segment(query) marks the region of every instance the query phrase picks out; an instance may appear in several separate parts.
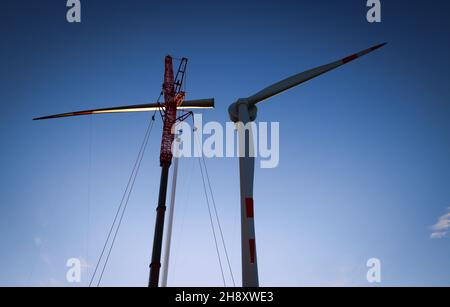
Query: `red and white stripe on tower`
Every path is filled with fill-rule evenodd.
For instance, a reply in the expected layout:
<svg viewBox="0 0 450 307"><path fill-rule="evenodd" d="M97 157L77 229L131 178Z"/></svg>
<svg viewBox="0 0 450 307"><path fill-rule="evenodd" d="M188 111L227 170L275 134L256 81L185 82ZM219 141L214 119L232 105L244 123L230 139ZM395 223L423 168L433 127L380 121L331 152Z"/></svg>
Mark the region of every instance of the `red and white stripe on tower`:
<svg viewBox="0 0 450 307"><path fill-rule="evenodd" d="M249 260L252 265L256 262L256 241L255 236L254 215L254 203L253 198L245 198L246 215L248 227L248 234L249 256Z"/></svg>

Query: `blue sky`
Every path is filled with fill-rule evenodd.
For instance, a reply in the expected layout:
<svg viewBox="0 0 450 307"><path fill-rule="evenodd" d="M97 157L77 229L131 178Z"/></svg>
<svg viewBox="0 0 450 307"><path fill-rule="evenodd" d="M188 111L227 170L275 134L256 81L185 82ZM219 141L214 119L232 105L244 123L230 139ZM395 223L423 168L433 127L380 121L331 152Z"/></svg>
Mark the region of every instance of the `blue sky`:
<svg viewBox="0 0 450 307"><path fill-rule="evenodd" d="M377 257L382 263L382 286L426 285L450 285L450 239L431 239L432 227L450 206L450 120L449 62L450 28L448 1L382 1L382 24L368 24L365 18L367 9L363 0L331 1L208 1L116 1L96 0L82 1L82 24L67 24L65 1L9 1L2 1L0 12L1 155L0 214L0 285L72 285L65 282L67 258L80 257L91 266L95 264L123 192L149 118L149 114L124 114L38 122L30 121L35 116L91 108L143 103L157 99L162 81L164 55L189 57L188 98L216 97L216 110L204 112L204 120L227 122L227 105L287 76L323 64L385 41L390 44L377 52L265 102L259 107L258 122L280 121L280 166L274 169L257 169L255 181L255 213L260 282L263 286L344 285L366 286L367 259ZM186 286L221 286L221 282L197 160L181 160L169 285ZM161 121L157 122L102 285L147 285L160 169L158 161ZM239 203L238 163L236 159L208 159L207 162L236 281L240 284ZM92 267L83 271L81 286L86 285Z"/></svg>

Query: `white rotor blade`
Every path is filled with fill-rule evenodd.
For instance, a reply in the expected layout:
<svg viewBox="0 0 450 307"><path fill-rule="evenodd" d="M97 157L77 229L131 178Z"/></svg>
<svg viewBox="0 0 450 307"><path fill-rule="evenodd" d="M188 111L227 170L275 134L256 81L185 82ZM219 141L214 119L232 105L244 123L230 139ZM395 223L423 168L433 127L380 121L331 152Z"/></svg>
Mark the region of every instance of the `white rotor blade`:
<svg viewBox="0 0 450 307"><path fill-rule="evenodd" d="M110 108L88 110L75 112L65 113L42 117L34 118L34 120L38 120L53 119L57 118L77 116L97 114L123 113L128 112L143 112L154 111L164 107L164 104L150 103L151 104L146 104L125 106ZM214 108L214 99L212 98L210 99L196 100L192 100L184 101L177 109L199 109Z"/></svg>
<svg viewBox="0 0 450 307"><path fill-rule="evenodd" d="M185 101L180 105L182 106L178 106L178 109L203 109L214 108L215 102L214 103L214 98L208 98L210 99L192 100Z"/></svg>
<svg viewBox="0 0 450 307"><path fill-rule="evenodd" d="M254 95L247 98L248 102L251 104L256 104L267 99L283 92L298 85L321 75L332 70L348 63L352 61L386 45L385 43L378 45L347 57L329 64L318 67L295 75L283 80L268 87L259 92Z"/></svg>

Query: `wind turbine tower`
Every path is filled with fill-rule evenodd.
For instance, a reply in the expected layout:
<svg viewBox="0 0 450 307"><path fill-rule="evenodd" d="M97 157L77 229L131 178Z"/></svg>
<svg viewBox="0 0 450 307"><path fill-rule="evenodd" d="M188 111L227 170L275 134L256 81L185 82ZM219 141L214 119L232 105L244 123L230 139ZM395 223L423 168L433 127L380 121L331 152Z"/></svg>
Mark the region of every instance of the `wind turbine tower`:
<svg viewBox="0 0 450 307"><path fill-rule="evenodd" d="M387 44L384 43L362 51L326 65L321 66L295 75L274 84L247 98L240 98L235 103L231 104L228 110L230 118L234 123L242 123L242 125L238 125L240 154L239 162L240 182L241 224L241 243L242 279L244 287L259 287L259 282L258 273L254 216L254 205L253 194L255 157L249 153L254 152L253 136L251 128L245 131L244 127L247 123L255 121L257 116L257 104L283 92L350 62L382 47Z"/></svg>

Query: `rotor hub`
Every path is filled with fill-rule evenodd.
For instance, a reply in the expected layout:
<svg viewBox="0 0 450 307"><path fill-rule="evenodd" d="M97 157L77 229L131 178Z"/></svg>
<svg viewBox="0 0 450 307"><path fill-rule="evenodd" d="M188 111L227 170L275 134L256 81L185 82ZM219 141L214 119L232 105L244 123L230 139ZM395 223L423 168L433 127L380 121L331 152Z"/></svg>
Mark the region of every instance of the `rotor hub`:
<svg viewBox="0 0 450 307"><path fill-rule="evenodd" d="M230 119L232 122L236 123L240 121L239 116L239 110L240 106L244 104L247 106L249 115L250 117L250 121L255 121L257 117L257 108L254 104L250 104L248 100L246 99L238 99L237 101L229 106L228 111Z"/></svg>

